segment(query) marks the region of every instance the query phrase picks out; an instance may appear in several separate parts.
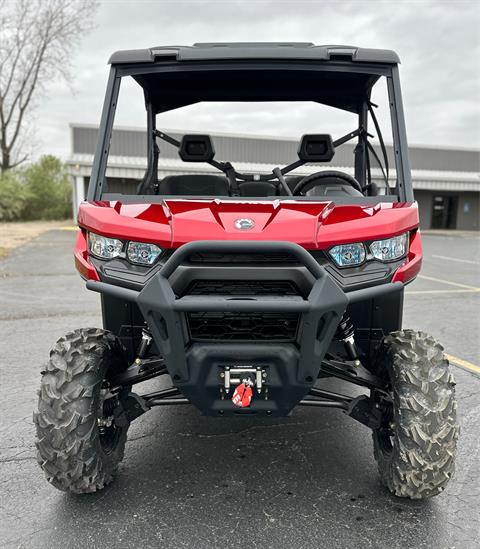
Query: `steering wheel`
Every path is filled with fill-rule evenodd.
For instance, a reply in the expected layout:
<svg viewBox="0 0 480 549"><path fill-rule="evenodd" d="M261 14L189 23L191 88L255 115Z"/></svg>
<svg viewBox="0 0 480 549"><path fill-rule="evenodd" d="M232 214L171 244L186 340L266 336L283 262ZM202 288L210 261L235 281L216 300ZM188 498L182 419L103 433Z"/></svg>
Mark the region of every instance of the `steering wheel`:
<svg viewBox="0 0 480 549"><path fill-rule="evenodd" d="M305 193L310 189L322 184L321 179L332 179L334 178L339 179L353 187L355 189L363 194L361 186L355 178L348 174L340 171L332 170L326 170L328 171L317 172L303 178L298 182L293 191L293 195L299 196L301 193Z"/></svg>

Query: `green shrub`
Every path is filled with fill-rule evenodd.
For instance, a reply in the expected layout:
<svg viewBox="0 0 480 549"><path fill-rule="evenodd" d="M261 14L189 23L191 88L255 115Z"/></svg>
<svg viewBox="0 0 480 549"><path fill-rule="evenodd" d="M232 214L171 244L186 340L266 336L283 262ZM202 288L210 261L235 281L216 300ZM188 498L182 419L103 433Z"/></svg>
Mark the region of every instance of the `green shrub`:
<svg viewBox="0 0 480 549"><path fill-rule="evenodd" d="M65 165L56 157L49 155L41 157L39 161L22 170L22 177L26 195L25 201L21 217L26 220L40 219L47 220L65 219L72 215L71 191L71 182Z"/></svg>
<svg viewBox="0 0 480 549"><path fill-rule="evenodd" d="M18 178L18 174L10 170L0 176L0 221L14 221L20 219L24 210L26 199L26 191L24 186Z"/></svg>

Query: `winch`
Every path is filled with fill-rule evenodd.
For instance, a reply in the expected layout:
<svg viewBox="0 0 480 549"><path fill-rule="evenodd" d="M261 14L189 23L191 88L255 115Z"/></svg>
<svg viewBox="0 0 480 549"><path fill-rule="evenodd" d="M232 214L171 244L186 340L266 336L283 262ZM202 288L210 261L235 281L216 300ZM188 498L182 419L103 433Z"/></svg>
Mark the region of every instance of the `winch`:
<svg viewBox="0 0 480 549"><path fill-rule="evenodd" d="M258 394L264 393L264 398L268 400L268 389L266 385L267 375L266 370L259 366L257 367L247 365L233 367L225 366L220 373L220 390L221 398L224 399L226 395L229 395L231 389L235 388L231 398L232 402L239 407L248 407L250 404L254 387Z"/></svg>

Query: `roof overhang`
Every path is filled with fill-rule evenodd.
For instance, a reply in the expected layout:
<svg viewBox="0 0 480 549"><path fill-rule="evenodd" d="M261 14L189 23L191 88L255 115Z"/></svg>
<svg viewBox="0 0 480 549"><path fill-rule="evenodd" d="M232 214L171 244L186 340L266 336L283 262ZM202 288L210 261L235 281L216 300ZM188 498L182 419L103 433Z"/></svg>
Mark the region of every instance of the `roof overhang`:
<svg viewBox="0 0 480 549"><path fill-rule="evenodd" d="M273 101L312 101L355 113L360 112L363 104L369 97L371 88L381 75L389 75L392 67L400 61L394 51L368 49L349 46L318 46L308 43L243 43L219 44L208 43L189 46L166 46L141 50L127 50L114 53L110 60L120 76L132 75L144 90L146 101L151 103L155 114L200 102L223 101L246 101L250 102Z"/></svg>
<svg viewBox="0 0 480 549"><path fill-rule="evenodd" d="M291 101L312 101L356 113L360 112L364 101L370 97L371 88L380 76L366 72L359 72L316 68L300 65L279 66L271 63L254 64L248 63L225 64L217 64L213 66L200 64L194 67L184 67L178 71L164 71L148 72L132 75L144 90L146 100L152 104L155 114L200 102L262 102Z"/></svg>
<svg viewBox="0 0 480 549"><path fill-rule="evenodd" d="M108 62L112 64L151 63L162 60L170 59L180 62L184 61L245 60L259 59L292 60L331 61L342 59L358 63L380 63L399 64L400 60L397 54L391 50L364 48L347 45L316 45L312 43L292 42L271 43L265 42L254 43L250 42L241 42L237 43L197 43L192 46L160 46L147 49L125 50L115 52Z"/></svg>

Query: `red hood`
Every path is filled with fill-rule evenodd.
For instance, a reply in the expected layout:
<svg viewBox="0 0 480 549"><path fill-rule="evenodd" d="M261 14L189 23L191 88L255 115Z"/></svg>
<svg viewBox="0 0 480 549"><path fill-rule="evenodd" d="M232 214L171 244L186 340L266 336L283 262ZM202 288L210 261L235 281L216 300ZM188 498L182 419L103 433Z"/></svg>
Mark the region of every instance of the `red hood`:
<svg viewBox="0 0 480 549"><path fill-rule="evenodd" d="M373 205L335 205L331 202L314 202L285 200L281 201L254 201L189 200L175 199L156 204L123 204L119 202L105 202L85 203L80 206L78 222L82 228L108 236L132 240L158 243L161 247L174 248L188 242L198 240L285 240L297 243L308 249L327 248L335 244L383 238L411 230L419 226L417 203L384 203ZM251 230L238 230L235 226L235 220L247 218L255 222Z"/></svg>

